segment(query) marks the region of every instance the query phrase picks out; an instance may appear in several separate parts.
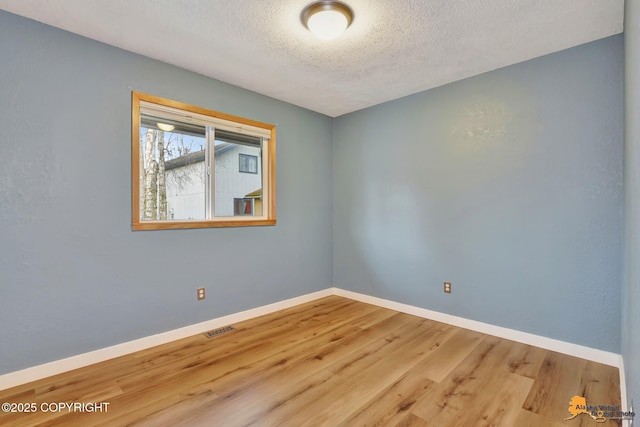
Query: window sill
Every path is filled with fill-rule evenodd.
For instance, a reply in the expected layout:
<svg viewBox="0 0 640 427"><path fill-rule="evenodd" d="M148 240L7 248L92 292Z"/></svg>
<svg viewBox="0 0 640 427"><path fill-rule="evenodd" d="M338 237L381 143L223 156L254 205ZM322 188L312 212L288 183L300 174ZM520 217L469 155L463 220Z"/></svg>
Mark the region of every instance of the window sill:
<svg viewBox="0 0 640 427"><path fill-rule="evenodd" d="M132 223L132 231L151 230L185 229L217 228L224 227L239 227L262 226L271 226L276 225L276 219L251 219L243 220L234 218L229 220L217 220L213 221L209 220L177 221L149 221L134 223Z"/></svg>

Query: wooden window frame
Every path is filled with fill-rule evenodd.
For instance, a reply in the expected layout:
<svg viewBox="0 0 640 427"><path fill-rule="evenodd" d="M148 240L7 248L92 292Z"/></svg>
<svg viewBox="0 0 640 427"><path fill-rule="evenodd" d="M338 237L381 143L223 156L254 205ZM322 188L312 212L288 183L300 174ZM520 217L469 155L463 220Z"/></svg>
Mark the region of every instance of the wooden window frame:
<svg viewBox="0 0 640 427"><path fill-rule="evenodd" d="M154 230L228 227L267 226L276 224L276 126L236 116L207 109L180 102L138 92L132 90L132 188L132 230ZM264 141L262 146L263 154L262 184L263 216L242 216L216 217L212 215L211 219L185 220L140 220L140 115L141 101L175 109L185 112L236 123L240 129L244 125L263 129L269 131L270 137Z"/></svg>

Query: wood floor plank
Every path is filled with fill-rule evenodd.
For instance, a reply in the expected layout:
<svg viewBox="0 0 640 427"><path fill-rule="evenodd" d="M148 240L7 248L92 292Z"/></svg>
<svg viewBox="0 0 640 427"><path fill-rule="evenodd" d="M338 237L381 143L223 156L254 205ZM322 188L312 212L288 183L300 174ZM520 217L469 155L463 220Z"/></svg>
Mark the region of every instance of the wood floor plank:
<svg viewBox="0 0 640 427"><path fill-rule="evenodd" d="M344 421L344 426L355 425L371 425L382 426L393 425L404 419L415 403L420 400L429 389L434 387L436 383L424 375L425 369L433 365L430 359L430 353L442 347L459 329L437 323L433 326L438 328L434 334L424 340L422 345L425 349L425 353L422 359L397 380L391 383Z"/></svg>
<svg viewBox="0 0 640 427"><path fill-rule="evenodd" d="M428 354L432 337L437 334L438 330L434 329L431 322L426 321L418 324L411 323L405 328L396 331L399 335L395 341L389 341L377 354L374 359L369 358L363 366L349 365L349 371L337 371L334 384L327 383L327 387L331 387L340 394L340 399L336 399L333 405L323 410L320 402L316 402L312 410L317 414L314 419L298 424L296 420L302 421L303 414L293 418L295 425L312 426L317 422L321 425L336 425L341 422L353 412L362 401L370 401L385 388L407 372Z"/></svg>
<svg viewBox="0 0 640 427"><path fill-rule="evenodd" d="M586 398L588 403L592 404L614 406L620 406L621 403L618 397L617 393L620 389L620 378L617 370L597 363L588 361L586 367L581 376L580 383L580 388L583 392L579 395Z"/></svg>
<svg viewBox="0 0 640 427"><path fill-rule="evenodd" d="M397 427L428 427L433 425L425 420L410 413L394 426Z"/></svg>
<svg viewBox="0 0 640 427"><path fill-rule="evenodd" d="M579 395L582 391L580 387L581 377L586 367L587 361L573 358L554 352L548 352L541 368L536 382L523 406L525 409L552 420L562 420L568 416L568 403L572 396Z"/></svg>
<svg viewBox="0 0 640 427"><path fill-rule="evenodd" d="M517 414L516 420L513 426L522 427L539 427L543 426L548 427L580 427L580 424L576 423L563 422L562 420L550 420L530 411L524 409L520 409ZM595 424L590 427L595 427Z"/></svg>
<svg viewBox="0 0 640 427"><path fill-rule="evenodd" d="M569 402L573 396L586 397L588 405L610 404L607 402L619 402L620 395L619 388L615 389L612 385L617 384L618 369L554 352L549 351L541 368L534 385L523 406L527 410L540 415L545 419L552 421L563 420L569 416ZM578 425L586 424L595 422L586 415L581 415L571 421ZM611 420L597 425L608 426L615 426L621 424L617 421ZM605 402L597 401L604 398Z"/></svg>
<svg viewBox="0 0 640 427"><path fill-rule="evenodd" d="M464 329L458 329L446 342L432 353L428 361L423 368L423 375L431 380L439 383L450 374L453 369L472 352L475 347L479 344L483 337L480 333Z"/></svg>
<svg viewBox="0 0 640 427"><path fill-rule="evenodd" d="M512 373L535 379L546 356L546 350L528 345L512 342L513 349L508 356L508 370Z"/></svg>
<svg viewBox="0 0 640 427"><path fill-rule="evenodd" d="M343 298L332 296L232 325L236 329L210 339L197 335L0 392L0 402L27 403L106 401L110 409L103 413L72 412L0 413L0 425L23 426L45 425L58 426L249 426L444 426L569 426L594 425L594 421L585 414L567 422L569 399L575 395L584 396L590 404L620 405L618 369ZM612 426L619 423L610 421L599 425Z"/></svg>
<svg viewBox="0 0 640 427"><path fill-rule="evenodd" d="M504 372L507 358L511 348L508 341L493 337L485 336L482 340L464 360L441 382L441 386L425 396L423 400L415 405L413 413L424 419L433 420L438 426L454 426L465 425L461 422L470 417L475 420L482 418L485 405L475 403L484 401L488 392L492 397L494 392L498 389L503 378L500 374Z"/></svg>
<svg viewBox="0 0 640 427"><path fill-rule="evenodd" d="M491 380L487 382L487 386L482 388L483 392L468 400L470 408L457 418L456 425L465 426L497 426L510 427L514 426L521 407L529 392L534 381L533 379L514 374L507 374L497 371Z"/></svg>

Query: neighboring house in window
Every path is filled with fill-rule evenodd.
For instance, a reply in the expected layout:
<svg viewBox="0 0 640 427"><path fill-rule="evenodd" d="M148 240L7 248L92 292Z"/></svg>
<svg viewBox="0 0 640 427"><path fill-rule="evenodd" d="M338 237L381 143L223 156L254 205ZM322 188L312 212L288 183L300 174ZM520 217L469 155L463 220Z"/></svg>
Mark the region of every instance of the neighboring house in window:
<svg viewBox="0 0 640 427"><path fill-rule="evenodd" d="M201 150L165 162L165 166L167 205L167 219L183 218L186 219L195 219L204 217L205 209L205 193L204 193L206 174L205 173L205 151Z"/></svg>
<svg viewBox="0 0 640 427"><path fill-rule="evenodd" d="M259 189L248 194L243 198L238 198L234 199L234 216L245 215L262 215L262 189Z"/></svg>
<svg viewBox="0 0 640 427"><path fill-rule="evenodd" d="M260 149L255 147L216 141L214 158L215 190L214 210L216 216L262 215L262 174L260 158ZM167 161L165 166L168 219L177 218L202 218L205 208L204 182L207 177L205 170L205 154L203 150Z"/></svg>

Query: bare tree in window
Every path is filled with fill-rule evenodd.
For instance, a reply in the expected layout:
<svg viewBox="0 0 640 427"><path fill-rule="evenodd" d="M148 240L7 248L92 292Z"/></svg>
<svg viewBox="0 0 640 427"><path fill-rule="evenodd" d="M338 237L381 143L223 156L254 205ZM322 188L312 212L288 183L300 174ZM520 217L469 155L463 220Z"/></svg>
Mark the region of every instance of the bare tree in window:
<svg viewBox="0 0 640 427"><path fill-rule="evenodd" d="M155 159L155 151L156 131L148 128L145 137L144 168L144 219L149 220L153 220L157 219L157 183L158 165Z"/></svg>
<svg viewBox="0 0 640 427"><path fill-rule="evenodd" d="M157 144L158 154L158 172L157 176L158 184L159 216L160 220L167 220L167 196L166 191L165 168L165 156L164 131L160 130L157 134L158 140Z"/></svg>
<svg viewBox="0 0 640 427"><path fill-rule="evenodd" d="M141 135L141 145L144 149L143 176L143 194L141 206L144 220L167 220L169 216L169 209L167 195L167 181L175 188L181 189L195 178L189 166L204 161L204 150L201 146L200 151L194 152L192 146L184 141L183 135L179 134L146 128L144 135ZM171 166L175 161L184 162L182 167ZM167 173L170 167L172 173Z"/></svg>

